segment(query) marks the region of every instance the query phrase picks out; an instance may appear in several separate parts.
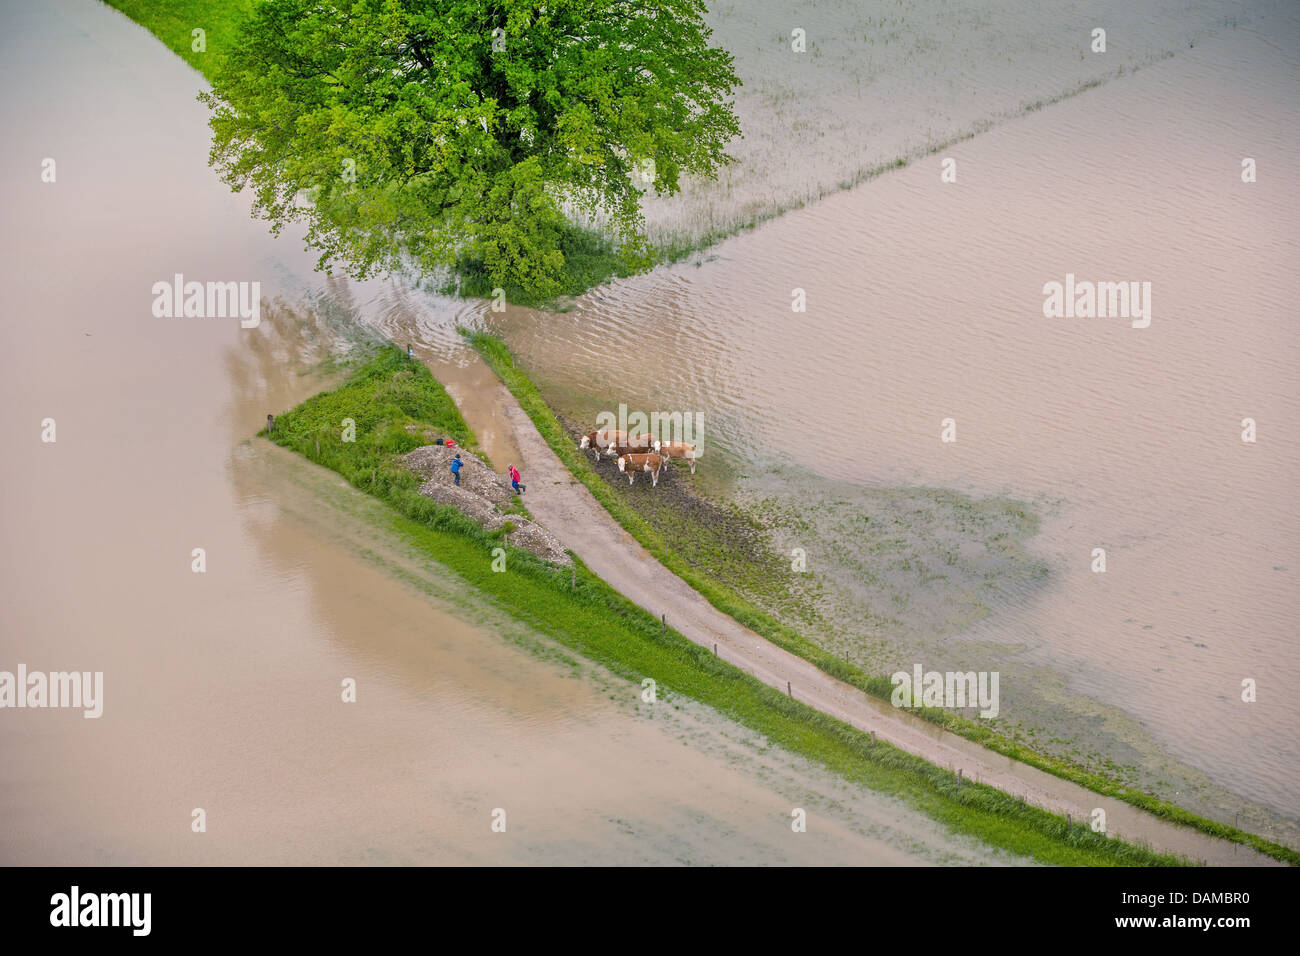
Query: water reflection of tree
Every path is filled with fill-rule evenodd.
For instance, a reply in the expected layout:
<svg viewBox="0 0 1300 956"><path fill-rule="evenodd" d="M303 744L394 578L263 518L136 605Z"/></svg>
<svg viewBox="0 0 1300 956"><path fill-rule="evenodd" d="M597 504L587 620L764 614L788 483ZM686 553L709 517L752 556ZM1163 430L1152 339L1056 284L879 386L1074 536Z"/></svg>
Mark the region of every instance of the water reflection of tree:
<svg viewBox="0 0 1300 956"><path fill-rule="evenodd" d="M320 388L322 363L346 354L365 344L381 341L379 334L362 321L347 280L328 277L323 291L292 303L280 298L263 303L261 325L238 336L237 344L226 350L223 361L231 388L227 420L230 424L232 442L239 442L264 426L267 413L279 413Z"/></svg>

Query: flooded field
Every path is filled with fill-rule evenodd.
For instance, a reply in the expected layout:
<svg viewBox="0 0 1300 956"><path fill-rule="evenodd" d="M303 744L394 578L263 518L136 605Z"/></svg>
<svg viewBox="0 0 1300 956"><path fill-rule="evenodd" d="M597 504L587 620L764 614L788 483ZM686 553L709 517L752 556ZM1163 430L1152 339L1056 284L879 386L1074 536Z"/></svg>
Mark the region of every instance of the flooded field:
<svg viewBox="0 0 1300 956"><path fill-rule="evenodd" d="M981 0L868 0L815 0L793 6L780 0L723 0L709 4L706 21L714 31L713 43L732 53L741 83L734 96L744 138L728 148L736 161L714 182L687 182L679 196L646 203L647 224L652 239L689 245L829 194L893 165L900 157L913 157L1095 84L1128 74L1238 28L1258 28L1283 2L1202 0L1174 5L1111 0L1089 3L1085 11L1068 0L991 5ZM1093 52L1093 29L1105 30L1105 52Z"/></svg>
<svg viewBox="0 0 1300 956"><path fill-rule="evenodd" d="M378 505L328 473L253 437L265 418L329 384L307 370L351 334L357 314L381 326L400 311L408 293L383 282L355 288L314 274L295 237L270 238L207 169L204 112L193 100L198 77L141 29L96 3L60 0L47 4L0 3L0 111L9 132L0 146L7 228L0 239L10 318L0 326L3 468L0 669L103 671L103 716L86 720L78 710L6 709L0 716L0 862L11 864L316 863L911 863L1004 861L891 801L852 788L708 712L678 701L640 705L635 690L495 613L396 539ZM151 313L152 285L179 273L197 281L260 281L265 305L258 328L242 329L237 318L166 318ZM809 833L793 837L790 810L809 810ZM507 811L507 833L490 831L493 809ZM342 681L356 680L356 703L341 702ZM57 161L56 180L42 183L42 159ZM206 833L192 832L194 809L206 812Z"/></svg>
<svg viewBox="0 0 1300 956"><path fill-rule="evenodd" d="M604 287L560 314L448 301L397 281L357 285L315 274L295 235L272 240L209 170L199 78L139 27L95 3L60 0L38 6L0 1L7 229L0 241L12 309L0 337L5 356L1 666L105 671L105 716L9 710L0 721L0 861L29 863L960 862L991 857L894 804L853 790L698 708L639 708L629 687L494 614L390 537L369 502L328 475L251 437L266 417L324 386L311 364L367 327L417 349L463 405L483 401L483 367L467 359L454 325L478 323L503 334L560 411L578 421L618 406L703 411L710 451L697 486L772 523L773 550L806 549L824 626L807 635L876 673L923 666L1000 671L1004 725L1039 748L1112 769L1178 803L1295 845L1300 806L1295 608L1300 529L1295 507L1298 337L1286 307L1300 239L1291 170L1300 152L1300 21L1286 3L1199 4L1155 16L1116 2L1078 22L1072 4L1016 11L1016 28L974 5L879 4L862 30L844 28L853 4L817 4L796 24L775 4L717 5L715 40L737 53L742 162L717 183L648 209L652 235L692 240L826 193L874 168L988 126L989 131L719 245L694 262ZM179 273L197 280L260 280L268 307L253 331L233 320L153 317L150 286ZM1151 282L1151 321L1044 318L1042 288L1067 279ZM803 73L781 68L795 26L808 31ZM818 815L805 840L790 844L789 808L801 804ZM1121 74L1121 78L1017 119L1024 107ZM494 462L513 459L508 435L479 434ZM1109 31L1106 58L1086 52L1093 21ZM494 807L508 809L509 836L487 829ZM192 808L208 810L208 834L190 833ZM358 680L358 703L339 702L342 678ZM1259 182L1241 182L1242 158L1258 160ZM956 159L957 182L940 182L940 158ZM1242 679L1259 680L1258 702L1240 701ZM41 183L42 159L57 159L57 182ZM206 549L207 573L190 572L194 547ZM57 443L40 442L44 418L57 420ZM1244 417L1257 421L1258 442L1240 441ZM954 419L957 442L940 441L942 419Z"/></svg>
<svg viewBox="0 0 1300 956"><path fill-rule="evenodd" d="M1294 841L1300 787L1295 620L1300 523L1294 506L1300 338L1288 312L1300 214L1287 172L1300 156L1300 25L1295 7L1257 5L1254 18L1117 81L1086 92L714 247L707 261L618 282L561 313L467 311L504 335L561 411L579 421L618 407L705 412L708 442L744 502L788 515L772 546L801 545L828 592L834 623L817 638L878 671L955 665L1002 672L1003 716L1042 748L1114 767L1178 803ZM910 536L898 500L920 488L1024 502L1038 529L1022 537L1025 573L981 582L980 536L950 541L955 560L907 568L870 553L880 538L851 531L861 515L891 514ZM1149 326L1138 317L1046 318L1044 285L1068 280L1151 283ZM896 579L883 591L854 569L883 567ZM957 182L942 183L940 159L956 160ZM1258 701L1240 699L1245 679L1259 681ZM1258 164L1258 182L1241 180L1246 157ZM1241 440L1246 417L1257 423L1257 442ZM1106 551L1106 573L1093 572L1097 547ZM953 419L957 441L940 440L947 418ZM938 522L956 528L956 504ZM918 607L930 633L911 627Z"/></svg>

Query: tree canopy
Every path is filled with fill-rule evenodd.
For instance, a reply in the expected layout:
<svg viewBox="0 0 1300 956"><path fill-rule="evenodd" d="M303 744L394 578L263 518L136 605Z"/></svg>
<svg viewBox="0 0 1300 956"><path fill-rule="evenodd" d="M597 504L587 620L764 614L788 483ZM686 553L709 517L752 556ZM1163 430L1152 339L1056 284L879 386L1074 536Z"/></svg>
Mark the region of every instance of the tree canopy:
<svg viewBox="0 0 1300 956"><path fill-rule="evenodd" d="M515 285L538 295L553 295L565 261L560 246L567 208L603 217L613 225L625 254L647 262L640 200L647 190L676 194L683 174L710 176L731 160L724 147L740 130L728 97L738 82L728 53L712 46L701 0L503 0L262 0L244 24L239 41L203 99L211 111L211 163L233 189L251 188L255 212L278 232L288 221L303 220L322 269L338 264L359 279L409 266L426 273L459 260L476 262L496 285Z"/></svg>

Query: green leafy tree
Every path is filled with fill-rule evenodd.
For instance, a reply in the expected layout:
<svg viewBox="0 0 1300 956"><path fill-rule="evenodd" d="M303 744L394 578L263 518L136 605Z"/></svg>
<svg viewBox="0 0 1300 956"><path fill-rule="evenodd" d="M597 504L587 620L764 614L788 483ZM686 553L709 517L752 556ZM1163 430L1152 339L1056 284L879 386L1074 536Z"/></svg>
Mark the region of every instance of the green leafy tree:
<svg viewBox="0 0 1300 956"><path fill-rule="evenodd" d="M245 23L238 43L205 95L214 137L209 161L235 190L252 189L255 215L268 220L277 234L290 221L306 222L308 244L321 253L318 268L339 264L358 279L410 266L425 274L447 264L473 262L494 284L518 286L537 296L554 295L564 268L565 209L603 216L613 224L626 259L640 267L649 261L639 200L651 187L659 194L676 194L683 174L710 176L731 160L724 147L740 130L727 97L738 83L729 53L711 46L700 0L504 0L262 0Z"/></svg>

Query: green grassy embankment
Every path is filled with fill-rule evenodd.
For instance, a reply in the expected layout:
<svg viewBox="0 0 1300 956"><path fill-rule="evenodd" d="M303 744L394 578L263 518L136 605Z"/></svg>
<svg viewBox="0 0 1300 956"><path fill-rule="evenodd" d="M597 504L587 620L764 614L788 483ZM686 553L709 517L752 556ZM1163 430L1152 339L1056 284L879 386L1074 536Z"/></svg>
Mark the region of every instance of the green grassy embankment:
<svg viewBox="0 0 1300 956"><path fill-rule="evenodd" d="M339 388L317 395L277 418L271 440L339 473L354 486L393 508L393 530L478 590L503 611L632 682L637 691L642 677L654 677L666 703L675 695L687 696L766 736L775 745L810 758L854 782L898 798L958 832L968 834L1002 850L1054 865L1177 865L1186 861L1094 833L1086 824L1067 821L986 785L959 781L952 773L868 736L773 689L693 643L629 601L577 561L575 586L567 569L559 569L515 548L507 549L507 572L492 571L492 549L501 546L500 532L489 533L455 509L418 495L419 479L396 463L397 456L426 442L425 429L453 437L472 450L476 441L447 393L423 365L409 361L399 349L390 346L356 362L351 376ZM355 423L355 441L344 441L345 418Z"/></svg>
<svg viewBox="0 0 1300 956"><path fill-rule="evenodd" d="M663 564L683 579L717 608L779 646L806 659L825 672L885 701L890 699L894 687L888 677L871 675L831 654L737 594L722 581L693 567L631 506L619 498L578 449L535 386L501 340L486 333L462 330L472 345L508 387L554 452L622 527ZM1097 772L1035 751L976 722L937 708L915 708L912 712L935 724L997 752L1109 797L1120 799L1165 820L1193 827L1210 835L1242 844L1289 864L1300 865L1300 852L1240 829L1198 815Z"/></svg>
<svg viewBox="0 0 1300 956"><path fill-rule="evenodd" d="M235 41L240 25L252 9L254 0L105 0L105 2L145 28L210 81L225 53ZM201 52L194 49L195 38L192 32L198 28L204 31L204 48Z"/></svg>

